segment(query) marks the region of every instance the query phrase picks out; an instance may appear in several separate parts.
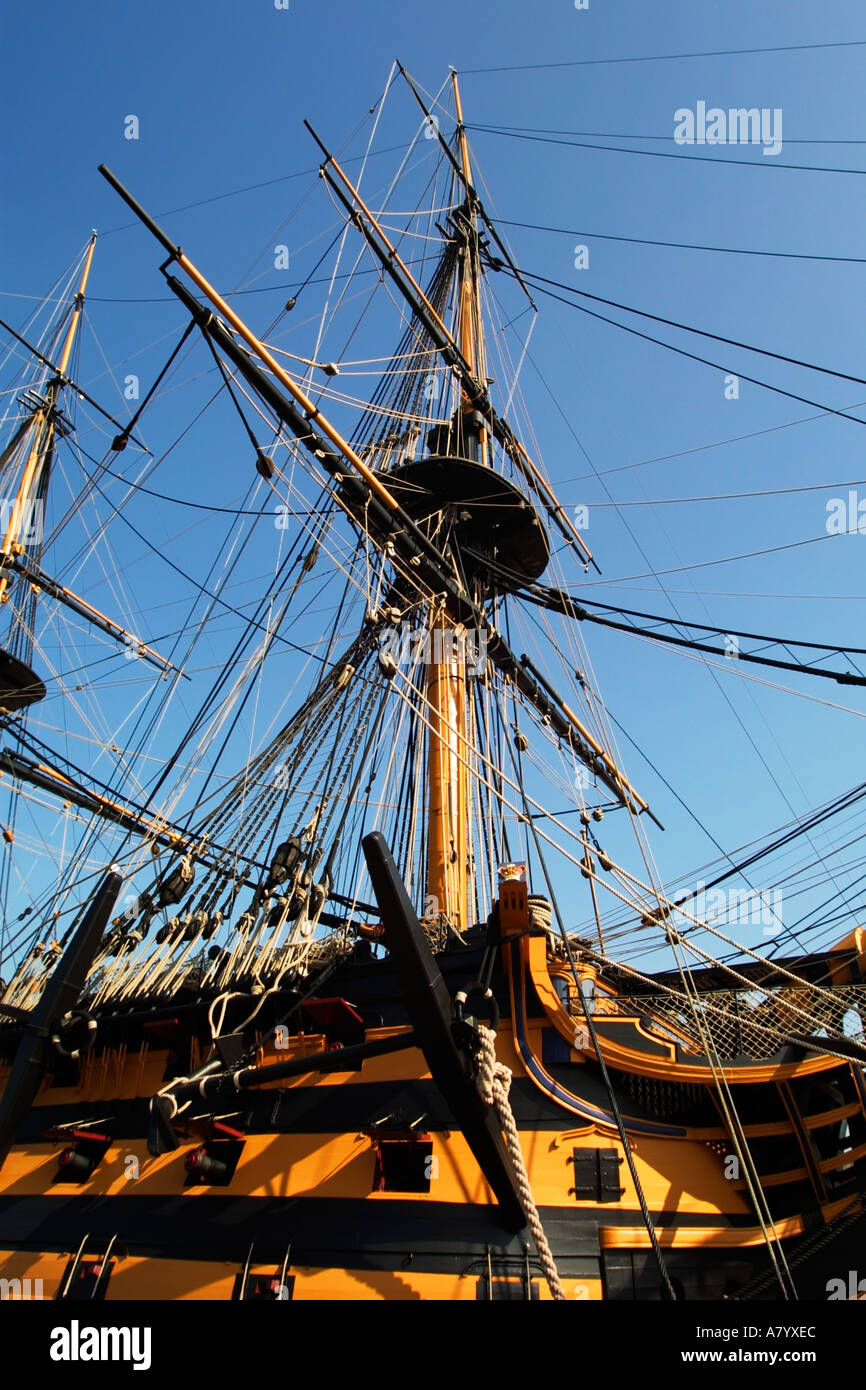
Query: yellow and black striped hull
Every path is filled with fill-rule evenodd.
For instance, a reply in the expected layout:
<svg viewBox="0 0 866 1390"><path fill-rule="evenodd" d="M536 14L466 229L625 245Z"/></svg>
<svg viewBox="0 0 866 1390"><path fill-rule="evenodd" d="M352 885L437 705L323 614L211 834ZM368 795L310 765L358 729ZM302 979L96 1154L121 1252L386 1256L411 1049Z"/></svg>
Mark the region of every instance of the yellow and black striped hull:
<svg viewBox="0 0 866 1390"><path fill-rule="evenodd" d="M276 1081L210 1114L176 1118L179 1148L154 1157L147 1147L148 1099L199 1064L207 1041L202 1031L203 1006L102 1021L103 1045L43 1085L0 1175L0 1289L40 1289L42 1298L208 1300L282 1296L303 1300L471 1300L551 1297L530 1235L504 1226L501 1210L418 1047L367 1059L359 1068ZM568 1299L653 1299L662 1296L658 1268L603 1087L590 1059L564 1044L552 1001L541 999L539 944L526 940L494 983L503 1011L496 1057L513 1071L510 1096L530 1184ZM769 1264L766 1240L739 1176L730 1171L726 1128L713 1108L710 1081L670 1081L675 1072L621 1029L606 1042L640 1183L675 1291L684 1298L719 1298L760 1279ZM774 1211L773 1237L795 1252L816 1228L825 1228L835 1267L862 1228L850 1223L866 1167L866 1094L859 1066L800 1058L765 1067L730 1069L740 1097L749 1091L747 1134L767 1155L762 1181ZM354 1001L367 1020L365 1041L400 1037L408 1028L388 961L347 965L331 979L335 995ZM60 1151L92 1133L103 1138L92 1173L71 1182L58 1162ZM260 1048L261 1064L320 1053L333 1041L324 1032L288 1036L288 1049ZM474 979L480 953L457 948L439 958L452 991ZM187 1160L204 1147L228 1163L220 1182L192 1181ZM812 1139L844 1125L858 1142L824 1157ZM653 1114L651 1082L666 1099ZM817 1289L823 1276L820 1259L809 1277ZM645 1091L628 1083L642 1075Z"/></svg>

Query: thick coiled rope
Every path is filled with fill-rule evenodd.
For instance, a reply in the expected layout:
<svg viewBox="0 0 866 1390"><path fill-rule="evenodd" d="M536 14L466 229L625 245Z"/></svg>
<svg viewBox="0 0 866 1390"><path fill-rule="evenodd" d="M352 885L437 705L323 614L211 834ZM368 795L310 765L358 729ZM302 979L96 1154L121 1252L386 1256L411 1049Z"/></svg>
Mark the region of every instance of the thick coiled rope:
<svg viewBox="0 0 866 1390"><path fill-rule="evenodd" d="M482 1099L487 1105L495 1105L509 1154L517 1177L520 1203L534 1239L540 1262L553 1298L564 1301L566 1297L556 1266L532 1193L522 1153L518 1132L509 1099L509 1092L512 1076L511 1070L495 1059L495 1031L479 1024L477 1029L481 1044L478 1065L477 1087Z"/></svg>

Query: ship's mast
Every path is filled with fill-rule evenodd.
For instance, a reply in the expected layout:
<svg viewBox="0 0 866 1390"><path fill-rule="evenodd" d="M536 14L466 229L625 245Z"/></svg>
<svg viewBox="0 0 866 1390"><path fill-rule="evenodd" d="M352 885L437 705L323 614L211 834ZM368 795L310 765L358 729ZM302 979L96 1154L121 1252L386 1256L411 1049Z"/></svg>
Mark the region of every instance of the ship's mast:
<svg viewBox="0 0 866 1390"><path fill-rule="evenodd" d="M27 537L34 518L34 504L44 499L55 439L59 397L63 387L83 309L85 294L97 239L94 232L85 251L82 271L63 345L56 375L49 384L43 398L35 405L25 430L29 446L10 513L6 522L0 553L0 567L4 567L12 560L24 554L27 549ZM7 571L0 578L0 604L9 602L10 579Z"/></svg>
<svg viewBox="0 0 866 1390"><path fill-rule="evenodd" d="M41 569L42 525L56 442L72 429L60 410L61 392L69 386L120 431L114 447L124 447L132 432L123 426L69 376L69 368L80 327L97 236L94 230L82 254L80 275L57 359L46 356L4 322L3 328L48 369L51 375L43 391L25 390L19 399L29 412L0 456L0 481L19 470L13 497L6 486L0 530L0 606L12 604L6 645L0 645L0 713L18 711L44 698L47 688L30 666L35 646L35 615L37 599L48 596L77 614L79 618L131 649L146 662L164 671L176 668L120 624Z"/></svg>
<svg viewBox="0 0 866 1390"><path fill-rule="evenodd" d="M426 691L429 704L427 883L427 905L442 914L460 930L470 925L471 847L467 722L467 677L465 644L447 640L453 620L445 609L431 612ZM457 340L461 353L476 378L484 379L483 343L481 337L480 272L476 211L470 193L463 204L456 224L461 241L457 288ZM453 431L451 452L489 466L487 431L470 420L474 408L464 389L458 418L460 427ZM471 170L457 74L452 72L459 152L465 187L471 188Z"/></svg>
<svg viewBox="0 0 866 1390"><path fill-rule="evenodd" d="M570 713L540 683L489 620L488 602L538 580L551 557L542 515L520 486L523 480L556 524L568 531L564 511L512 430L490 403L481 309L481 277L488 236L497 240L474 187L457 80L451 77L457 116L456 134L448 142L436 132L454 177L445 247L426 290L419 284L386 231L318 135L306 124L325 157L319 173L412 312L409 350L418 352L414 383L399 408L429 425L426 449L416 455L417 431L395 461L391 436L375 425L351 444L197 267L103 165L101 172L169 255L162 268L168 284L218 353L226 358L301 445L305 456L334 480L333 499L383 555L392 559L397 613L415 613L428 640L428 662L415 693L416 728L426 727L423 799L426 823L422 842L415 834L415 811L401 850L407 867L421 851L425 915L439 915L461 931L473 923L478 910L472 850L482 837L472 830L487 785L476 763L479 731L474 728L473 666L483 650L491 672L510 683L613 794L636 813L631 791ZM433 353L450 373L447 418L430 421L423 401ZM212 307L204 305L167 267L176 266ZM500 468L500 451L519 481ZM395 610L368 615L381 624Z"/></svg>

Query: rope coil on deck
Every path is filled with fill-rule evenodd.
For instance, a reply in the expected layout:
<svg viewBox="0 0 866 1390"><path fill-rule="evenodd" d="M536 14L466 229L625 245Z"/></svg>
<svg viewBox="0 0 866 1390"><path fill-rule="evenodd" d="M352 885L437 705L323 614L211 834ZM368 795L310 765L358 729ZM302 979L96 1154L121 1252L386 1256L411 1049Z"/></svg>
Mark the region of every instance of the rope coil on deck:
<svg viewBox="0 0 866 1390"><path fill-rule="evenodd" d="M518 1131L509 1100L509 1092L512 1076L511 1070L496 1060L495 1049L496 1032L478 1023L477 1030L481 1045L478 1060L477 1087L482 1100L488 1105L495 1105L509 1154L517 1176L520 1202L534 1239L541 1264L553 1298L557 1300L566 1300L566 1295L560 1280L554 1258L545 1234L532 1192L522 1153Z"/></svg>

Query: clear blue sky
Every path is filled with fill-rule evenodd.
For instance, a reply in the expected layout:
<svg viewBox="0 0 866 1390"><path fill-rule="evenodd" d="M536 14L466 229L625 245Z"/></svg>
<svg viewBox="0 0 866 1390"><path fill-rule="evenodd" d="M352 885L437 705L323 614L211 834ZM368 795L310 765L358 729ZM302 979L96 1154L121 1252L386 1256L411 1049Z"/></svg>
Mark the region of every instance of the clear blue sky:
<svg viewBox="0 0 866 1390"><path fill-rule="evenodd" d="M42 294L96 226L100 231L88 314L116 374L157 372L183 315L165 296L156 268L162 255L95 172L105 160L222 288L266 284L264 253L296 199L312 184L312 195L291 227L292 279L309 273L322 247L306 244L332 212L311 178L318 154L301 123L305 116L338 148L380 94L395 56L431 91L457 66L468 124L588 133L637 150L751 159L756 168L572 148L472 131L472 150L491 194L490 209L502 219L641 239L848 257L864 256L866 175L784 169L790 163L866 171L865 46L504 72L474 70L597 59L841 42L866 38L862 6L848 0L809 6L736 0L724 5L592 0L586 12L566 0L535 5L448 0L435 5L296 0L283 12L269 0L182 0L177 5L45 2L6 11L2 55L4 182L0 313L20 325L30 304L9 295ZM743 382L738 400L725 400L722 373L675 356L542 297L531 352L568 419L568 427L530 366L523 380L546 465L564 501L590 505L590 541L605 573L587 578L586 593L613 602L761 631L866 646L866 536L849 536L710 567L705 562L820 537L835 481L865 479L863 427L827 418L783 428L817 411ZM609 708L724 845L743 842L857 782L864 776L862 719L720 673L744 731L703 666L617 634L590 634L596 671ZM857 376L863 372L864 265L681 250L507 227L509 243L521 265L582 290ZM709 106L783 109L784 149L772 159L755 150L680 150L671 143L676 109ZM636 322L722 364L838 409L866 400L866 388ZM197 440L159 473L165 491L234 504L250 479L210 442ZM634 751L622 744L629 771L670 828L654 840L663 872L673 875L715 852ZM781 674L779 684L864 712L863 692ZM827 489L745 500L652 506L663 500L814 485ZM122 404L88 341L84 382L114 410ZM263 330L281 304L278 291L245 301L252 323ZM407 138L415 118L408 100L383 129L382 145ZM284 181L182 211L170 211L269 180ZM132 113L141 121L138 141L124 140L124 119ZM577 242L591 250L588 270L573 268ZM175 538L189 519L177 512L164 525ZM186 555L201 561L206 543L197 532ZM183 418L163 416L165 440Z"/></svg>

